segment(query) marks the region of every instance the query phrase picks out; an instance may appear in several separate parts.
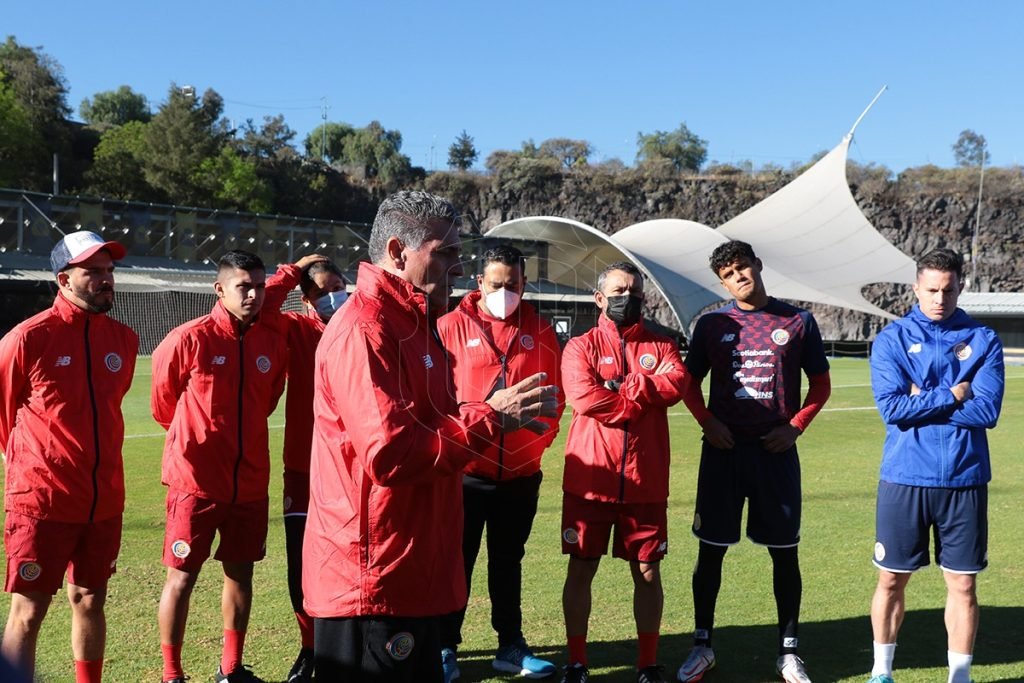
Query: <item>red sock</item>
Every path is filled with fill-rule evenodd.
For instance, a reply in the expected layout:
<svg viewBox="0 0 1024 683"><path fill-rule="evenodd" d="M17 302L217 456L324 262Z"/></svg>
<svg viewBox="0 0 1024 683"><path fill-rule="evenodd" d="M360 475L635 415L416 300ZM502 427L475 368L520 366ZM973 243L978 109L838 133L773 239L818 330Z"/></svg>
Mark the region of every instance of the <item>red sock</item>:
<svg viewBox="0 0 1024 683"><path fill-rule="evenodd" d="M586 652L587 642L587 635L580 635L578 636L568 636L569 661L570 665L575 664L581 664L587 667L587 656Z"/></svg>
<svg viewBox="0 0 1024 683"><path fill-rule="evenodd" d="M162 681L171 681L177 678L183 678L184 674L181 662L181 658L182 644L173 645L165 644L161 644L161 648L164 666Z"/></svg>
<svg viewBox="0 0 1024 683"><path fill-rule="evenodd" d="M84 661L75 660L76 683L100 683L102 678L103 659L98 660Z"/></svg>
<svg viewBox="0 0 1024 683"><path fill-rule="evenodd" d="M224 640L221 663L221 671L226 675L230 674L236 670L242 663L242 654L246 632L243 630L238 630L224 629Z"/></svg>
<svg viewBox="0 0 1024 683"><path fill-rule="evenodd" d="M657 653L659 637L659 632L638 632L638 653L637 670L650 666L657 665Z"/></svg>
<svg viewBox="0 0 1024 683"><path fill-rule="evenodd" d="M313 619L303 611L294 612L295 614L299 627L301 639L301 647L304 649L313 649L314 637L314 632Z"/></svg>

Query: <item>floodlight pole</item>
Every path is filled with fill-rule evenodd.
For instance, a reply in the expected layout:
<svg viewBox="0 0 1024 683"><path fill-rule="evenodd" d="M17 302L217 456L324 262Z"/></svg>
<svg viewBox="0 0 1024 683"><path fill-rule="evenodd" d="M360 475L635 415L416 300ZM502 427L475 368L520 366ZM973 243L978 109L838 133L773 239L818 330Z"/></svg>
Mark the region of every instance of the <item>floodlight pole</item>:
<svg viewBox="0 0 1024 683"><path fill-rule="evenodd" d="M861 121L882 95L887 89L888 85L883 85L876 95L873 99L856 120L847 135L848 138L852 138L857 127Z"/></svg>

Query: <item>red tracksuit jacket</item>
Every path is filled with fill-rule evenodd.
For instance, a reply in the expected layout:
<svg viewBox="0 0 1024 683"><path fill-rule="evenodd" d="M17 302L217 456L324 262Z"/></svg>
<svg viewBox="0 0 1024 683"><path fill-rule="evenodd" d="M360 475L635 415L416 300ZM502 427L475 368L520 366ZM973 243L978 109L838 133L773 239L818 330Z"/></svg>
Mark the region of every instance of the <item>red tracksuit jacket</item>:
<svg viewBox="0 0 1024 683"><path fill-rule="evenodd" d="M481 311L479 307L481 292L477 290L466 295L456 310L438 319L438 329L452 368L457 398L460 402L486 400L495 389L510 386L538 372L547 372L546 384L560 386L560 348L551 326L539 316L529 303L522 301L514 313L504 321ZM492 444L466 467L465 473L495 481L530 476L539 471L543 452L557 436L559 425L558 418L543 418L550 428L543 436L525 429L499 435L497 443ZM564 400L559 406L559 418L564 408Z"/></svg>
<svg viewBox="0 0 1024 683"><path fill-rule="evenodd" d="M311 488L303 557L303 587L306 611L314 617L346 617L380 615L415 617L444 615L464 607L467 599L461 547L462 511L461 471L472 457L498 438L499 422L493 410L484 403L456 403L440 340L428 322L426 298L408 283L374 265L362 263L355 292L328 324L316 355L313 446L310 479Z"/></svg>
<svg viewBox="0 0 1024 683"><path fill-rule="evenodd" d="M569 341L563 352L562 376L567 402L574 408L567 441L563 485L564 491L584 498L607 502L652 503L667 501L670 457L667 408L681 400L688 379L676 344L669 338L645 329L642 321L621 331L615 324L602 314L596 327ZM653 373L666 360L674 365L673 371L658 376ZM617 392L605 387L606 380L622 380L622 385Z"/></svg>
<svg viewBox="0 0 1024 683"><path fill-rule="evenodd" d="M104 314L88 313L58 294L52 307L19 324L0 340L0 448L6 456L5 510L43 519L74 523L105 520L122 514L125 497L122 454L124 424L120 405L132 382L138 348L138 337L130 328Z"/></svg>
<svg viewBox="0 0 1024 683"><path fill-rule="evenodd" d="M284 387L287 354L280 332L258 320L240 335L236 319L218 301L211 313L173 329L153 352L151 410L156 421L168 430L163 457L162 482L169 487L217 502L252 502L267 499L270 469L267 419L274 410Z"/></svg>
<svg viewBox="0 0 1024 683"><path fill-rule="evenodd" d="M278 312L289 294L298 284L302 272L294 264L278 265L277 272L266 282L266 295L262 315L280 329L287 341L288 354L287 375L288 387L285 408L285 428L283 458L285 470L308 473L310 466L310 454L313 425L313 404L315 351L326 326L316 313Z"/></svg>

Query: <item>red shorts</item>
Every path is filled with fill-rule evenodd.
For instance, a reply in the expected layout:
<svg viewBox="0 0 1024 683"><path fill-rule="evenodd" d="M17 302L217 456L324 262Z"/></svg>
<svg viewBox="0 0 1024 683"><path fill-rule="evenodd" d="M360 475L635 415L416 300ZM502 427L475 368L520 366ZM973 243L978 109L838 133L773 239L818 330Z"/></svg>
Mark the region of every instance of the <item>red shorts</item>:
<svg viewBox="0 0 1024 683"><path fill-rule="evenodd" d="M163 562L166 566L188 572L197 572L209 557L215 533L220 532L220 542L214 558L222 562L254 562L264 558L268 523L268 500L245 503L232 503L216 502L172 489L168 490Z"/></svg>
<svg viewBox="0 0 1024 683"><path fill-rule="evenodd" d="M122 525L121 516L90 523L69 523L37 519L9 511L6 516L4 534L7 563L5 591L16 593L43 593L54 594L61 588L66 571L69 584L97 591L104 590L110 577L116 570L116 562L120 546Z"/></svg>
<svg viewBox="0 0 1024 683"><path fill-rule="evenodd" d="M307 515L308 509L310 487L309 483L310 477L309 473L290 470L285 470L283 474L284 480L283 514L285 517L295 515Z"/></svg>
<svg viewBox="0 0 1024 683"><path fill-rule="evenodd" d="M563 497L562 520L562 553L582 559L596 559L606 554L610 535L614 525L613 557L644 562L655 562L661 560L667 552L667 502L626 504L596 501L565 493Z"/></svg>

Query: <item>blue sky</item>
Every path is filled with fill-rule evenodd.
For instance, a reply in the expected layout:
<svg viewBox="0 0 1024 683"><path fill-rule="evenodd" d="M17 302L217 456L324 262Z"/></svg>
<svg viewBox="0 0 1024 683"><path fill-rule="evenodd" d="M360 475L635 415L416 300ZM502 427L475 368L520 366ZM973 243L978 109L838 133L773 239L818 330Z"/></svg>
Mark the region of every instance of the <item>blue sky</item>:
<svg viewBox="0 0 1024 683"><path fill-rule="evenodd" d="M637 133L675 129L682 121L709 143L709 159L790 165L836 145L882 85L890 87L858 129L850 158L899 170L928 163L953 166L951 147L961 130L970 128L986 136L995 166L1024 163L1024 53L1019 48L1024 2L1013 0L960 1L866 0L858 3L733 1L613 2L566 0L499 2L414 2L299 0L288 3L259 0L53 2L4 0L0 34L13 34L22 45L41 46L64 67L74 111L84 97L125 84L146 95L155 109L165 98L170 82L217 90L226 101L226 115L237 122L282 113L301 138L321 122L321 97L329 104L328 119L362 126L374 119L404 135L403 150L417 166L444 168L449 144L465 128L484 157L495 149L517 149L523 140L568 137L588 140L596 150L593 160L616 158L633 163Z"/></svg>

